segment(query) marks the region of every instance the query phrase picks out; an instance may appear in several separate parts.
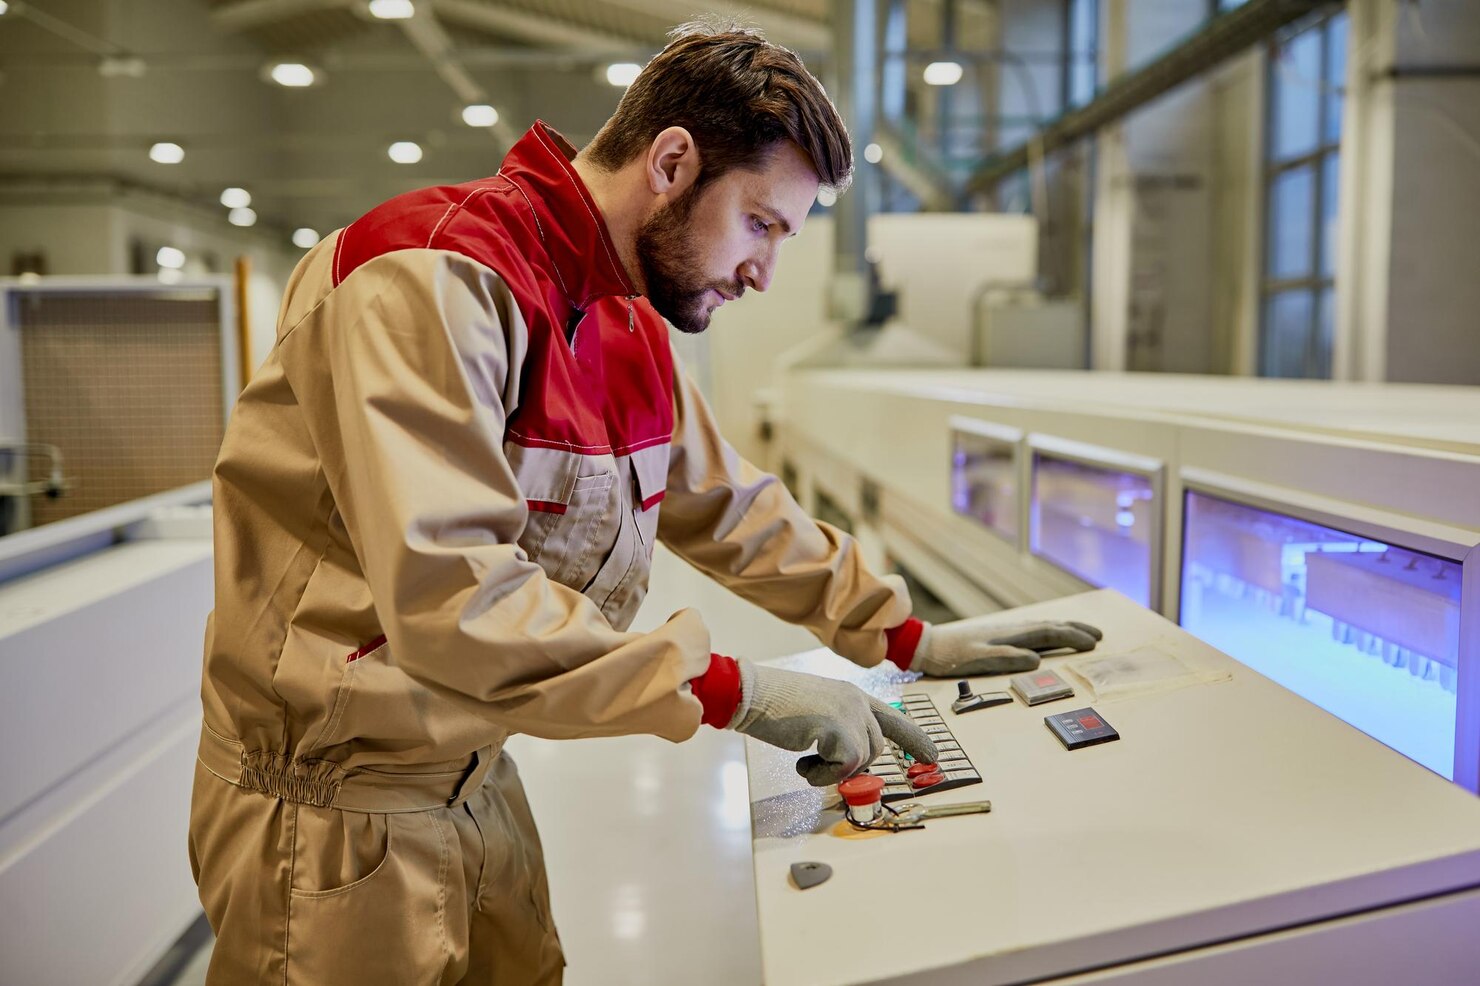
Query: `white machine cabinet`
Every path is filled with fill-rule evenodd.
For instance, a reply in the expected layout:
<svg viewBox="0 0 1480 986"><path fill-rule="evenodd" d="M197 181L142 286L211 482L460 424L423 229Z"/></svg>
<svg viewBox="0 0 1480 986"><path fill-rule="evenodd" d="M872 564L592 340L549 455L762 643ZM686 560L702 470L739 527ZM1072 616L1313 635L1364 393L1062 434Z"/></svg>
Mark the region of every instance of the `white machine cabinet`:
<svg viewBox="0 0 1480 986"><path fill-rule="evenodd" d="M763 973L767 986L889 983L994 985L1035 983L1157 986L1265 984L1475 984L1480 975L1480 800L1113 591L1100 590L998 613L999 619L1056 618L1094 622L1106 635L1094 653L1044 659L1077 689L1074 697L1029 708L1022 701L958 715L948 711L957 686L881 668L863 671L823 649L782 660L784 666L854 681L882 698L928 692L984 782L917 799L921 804L991 800L991 813L929 820L924 831L857 833L793 772L795 755L747 740ZM1080 662L1119 655L1171 660L1188 674L1100 695L1072 669ZM1116 742L1068 751L1044 725L1044 716L1090 706L1120 732ZM826 862L834 874L819 886L800 891L789 877L791 863ZM975 691L1006 687L1000 679L976 678Z"/></svg>

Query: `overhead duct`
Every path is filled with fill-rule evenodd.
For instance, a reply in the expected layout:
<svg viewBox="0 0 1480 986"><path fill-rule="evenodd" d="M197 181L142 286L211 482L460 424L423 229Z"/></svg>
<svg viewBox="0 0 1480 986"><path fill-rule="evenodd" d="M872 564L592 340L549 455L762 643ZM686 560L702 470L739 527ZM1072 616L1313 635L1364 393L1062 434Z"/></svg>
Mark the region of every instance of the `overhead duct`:
<svg viewBox="0 0 1480 986"><path fill-rule="evenodd" d="M1216 17L1201 31L1152 62L1109 83L1099 97L1063 115L1017 146L990 158L969 179L966 188L968 194L988 192L1003 179L1029 166L1030 155L1046 154L1086 136L1122 118L1174 88L1275 34L1279 29L1321 8L1335 5L1329 0L1250 0L1245 5Z"/></svg>
<svg viewBox="0 0 1480 986"><path fill-rule="evenodd" d="M949 178L940 164L919 141L908 137L888 121L883 119L876 121L874 140L884 152L880 166L914 195L920 202L921 211L951 211L957 206Z"/></svg>

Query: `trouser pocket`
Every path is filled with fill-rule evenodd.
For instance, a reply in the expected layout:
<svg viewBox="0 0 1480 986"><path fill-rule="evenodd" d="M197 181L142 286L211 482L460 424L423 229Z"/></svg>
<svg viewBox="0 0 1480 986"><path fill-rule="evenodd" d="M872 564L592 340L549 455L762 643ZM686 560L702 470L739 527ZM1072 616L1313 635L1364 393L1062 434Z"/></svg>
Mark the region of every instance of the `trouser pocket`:
<svg viewBox="0 0 1480 986"><path fill-rule="evenodd" d="M306 986L428 984L443 982L450 957L445 922L448 871L453 859L448 833L434 812L370 814L297 806L288 905L287 982Z"/></svg>

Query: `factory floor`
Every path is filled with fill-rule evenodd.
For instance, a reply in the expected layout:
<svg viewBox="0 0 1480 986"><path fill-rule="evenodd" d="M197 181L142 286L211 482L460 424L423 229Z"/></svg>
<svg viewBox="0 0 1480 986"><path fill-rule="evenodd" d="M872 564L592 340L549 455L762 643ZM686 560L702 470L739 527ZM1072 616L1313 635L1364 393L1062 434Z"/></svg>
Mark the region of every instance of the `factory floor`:
<svg viewBox="0 0 1480 986"><path fill-rule="evenodd" d="M566 986L653 986L701 982L714 986L756 986L760 981L746 774L741 736L702 727L693 740L677 745L649 736L555 742L517 736L508 747L518 763L544 842L554 911L567 959ZM706 617L715 651L760 659L815 648L815 638L743 602L660 548L654 560L651 590L632 629L652 629L678 609L695 606ZM138 986L197 986L204 983L212 942L203 918Z"/></svg>

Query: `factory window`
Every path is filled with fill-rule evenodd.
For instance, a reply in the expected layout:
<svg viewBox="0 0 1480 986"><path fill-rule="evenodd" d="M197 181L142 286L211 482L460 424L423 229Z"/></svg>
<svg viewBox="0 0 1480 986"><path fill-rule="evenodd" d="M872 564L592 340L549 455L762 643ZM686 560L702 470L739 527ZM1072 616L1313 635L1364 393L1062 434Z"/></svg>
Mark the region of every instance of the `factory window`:
<svg viewBox="0 0 1480 986"><path fill-rule="evenodd" d="M1080 106L1090 101L1095 95L1098 83L1098 0L1068 0L1066 18L1065 70L1064 89L1066 110Z"/></svg>
<svg viewBox="0 0 1480 986"><path fill-rule="evenodd" d="M1333 335L1332 304L1342 97L1347 39L1347 17L1343 12L1320 19L1275 43L1270 51L1268 84L1266 222L1262 325L1260 343L1260 375L1273 377L1330 378Z"/></svg>

